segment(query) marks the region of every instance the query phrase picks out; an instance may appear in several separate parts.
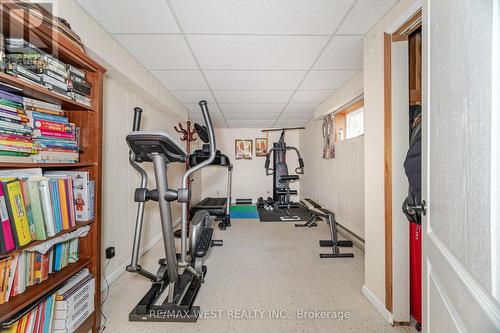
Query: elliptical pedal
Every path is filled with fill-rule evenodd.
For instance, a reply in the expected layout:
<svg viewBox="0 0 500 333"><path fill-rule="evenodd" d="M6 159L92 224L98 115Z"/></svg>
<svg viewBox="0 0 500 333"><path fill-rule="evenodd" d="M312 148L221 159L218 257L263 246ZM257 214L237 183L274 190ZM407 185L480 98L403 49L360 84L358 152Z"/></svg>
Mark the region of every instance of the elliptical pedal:
<svg viewBox="0 0 500 333"><path fill-rule="evenodd" d="M208 250L212 245L213 228L203 228L200 233L200 235L196 243L195 251L194 252L196 257L201 257L205 256L208 251Z"/></svg>

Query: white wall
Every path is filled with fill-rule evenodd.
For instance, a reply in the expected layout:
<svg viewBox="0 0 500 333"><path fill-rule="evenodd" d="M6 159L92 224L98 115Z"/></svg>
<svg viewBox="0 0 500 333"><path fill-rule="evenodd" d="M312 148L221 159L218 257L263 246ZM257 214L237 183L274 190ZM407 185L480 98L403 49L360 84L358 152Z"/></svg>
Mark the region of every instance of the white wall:
<svg viewBox="0 0 500 333"><path fill-rule="evenodd" d="M133 200L133 192L140 180L136 172L128 165L128 149L124 138L132 126L132 108L138 105L144 109L142 127L146 129L162 129L177 138L178 134L173 131L174 124L187 119L187 111L183 105L141 65L108 33L73 0L54 0L54 13L68 20L74 30L83 40L87 53L108 70L104 82L103 119L104 123L103 144L103 193L102 232L102 252L109 246L116 246L116 257L111 260L106 272L108 281L112 281L125 271L125 266L130 262L136 205ZM144 224L141 246L143 252L161 239L158 208L153 204L146 203L145 220L153 222ZM180 177L185 165L178 163L169 167L168 175L171 187L177 188L180 183ZM179 205L173 205L173 218L177 219L180 214ZM154 178L151 165L149 167L150 187Z"/></svg>
<svg viewBox="0 0 500 333"><path fill-rule="evenodd" d="M301 198L307 197L335 211L338 222L360 237L364 239L364 165L363 161L364 155L364 137L362 136L340 142L335 145L336 156L332 159L322 159L323 141L321 128L322 120L312 120L306 124L306 130L300 133L300 146L307 168L301 184Z"/></svg>
<svg viewBox="0 0 500 333"><path fill-rule="evenodd" d="M260 196L265 198L272 195L272 176L266 176L264 167L265 157L255 157L255 138L267 137L260 129L247 129L249 128L235 129L230 129L217 129L216 134L217 149L228 156L233 164L233 171L232 194L233 201L237 198L252 198L254 202ZM202 190L202 198L209 197L225 197L226 193L226 182L227 176L226 169L218 167L207 167L201 171L201 176L203 185ZM254 155L252 160L236 160L234 151L235 139L248 139L253 140L253 145ZM285 139L287 145L299 148L299 131L290 131L286 132ZM289 173L292 173L298 165L297 158L293 150L287 153ZM269 145L267 146L272 147L272 142L278 142L280 132L269 132ZM300 181L292 184L291 188L300 190ZM305 160L306 167L305 171L307 174L307 160ZM200 177L195 174L194 178Z"/></svg>
<svg viewBox="0 0 500 333"><path fill-rule="evenodd" d="M363 70L360 70L347 82L333 94L324 101L314 109L314 118L319 119L328 114L337 111L344 106L355 99L363 94L364 83L363 78Z"/></svg>
<svg viewBox="0 0 500 333"><path fill-rule="evenodd" d="M388 320L392 320L385 309L379 306L385 303L385 246L384 223L384 32L389 30L404 22L403 16L406 16L411 8L415 8L419 1L409 0L401 0L367 33L364 39L364 89L365 111L365 151L364 155L365 171L365 289L368 290L374 298L370 299L378 308L378 309Z"/></svg>

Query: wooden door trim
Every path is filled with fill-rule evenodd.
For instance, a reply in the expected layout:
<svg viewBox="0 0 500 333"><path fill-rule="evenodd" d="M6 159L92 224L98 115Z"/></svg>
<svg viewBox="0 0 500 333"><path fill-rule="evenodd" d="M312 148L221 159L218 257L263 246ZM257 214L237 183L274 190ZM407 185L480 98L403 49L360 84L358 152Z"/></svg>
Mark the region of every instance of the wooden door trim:
<svg viewBox="0 0 500 333"><path fill-rule="evenodd" d="M385 241L385 305L387 310L392 313L393 303L393 297L392 290L393 285L392 244L392 90L391 52L392 40L392 36L386 33L384 36L384 189Z"/></svg>

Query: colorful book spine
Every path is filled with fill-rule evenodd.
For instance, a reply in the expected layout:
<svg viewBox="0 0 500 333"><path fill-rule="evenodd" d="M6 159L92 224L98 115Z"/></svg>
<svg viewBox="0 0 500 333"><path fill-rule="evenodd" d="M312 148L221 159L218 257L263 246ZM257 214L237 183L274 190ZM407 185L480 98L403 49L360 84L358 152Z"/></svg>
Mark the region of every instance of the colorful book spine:
<svg viewBox="0 0 500 333"><path fill-rule="evenodd" d="M34 129L38 129L42 131L50 132L67 133L71 133L74 129L68 124L59 123L45 120L35 120L34 123Z"/></svg>
<svg viewBox="0 0 500 333"><path fill-rule="evenodd" d="M40 129L36 129L32 132L35 136L48 137L58 138L65 139L74 140L74 133L65 133L50 131ZM1 121L0 124L1 126Z"/></svg>
<svg viewBox="0 0 500 333"><path fill-rule="evenodd" d="M4 190L7 200L6 200L9 216L11 219L11 226L14 230L14 239L16 243L16 246L21 247L27 245L32 241L31 232L25 207L21 187L19 180L12 181L8 181L3 184Z"/></svg>
<svg viewBox="0 0 500 333"><path fill-rule="evenodd" d="M68 201L69 197L67 195L66 187L67 185L65 181L65 179L57 179L58 191L59 196L60 200L61 218L62 222L62 227L65 231L71 227L69 206Z"/></svg>
<svg viewBox="0 0 500 333"><path fill-rule="evenodd" d="M15 249L15 243L7 208L6 199L1 182L0 183L0 220L2 232L2 237L3 251L6 252L11 251Z"/></svg>

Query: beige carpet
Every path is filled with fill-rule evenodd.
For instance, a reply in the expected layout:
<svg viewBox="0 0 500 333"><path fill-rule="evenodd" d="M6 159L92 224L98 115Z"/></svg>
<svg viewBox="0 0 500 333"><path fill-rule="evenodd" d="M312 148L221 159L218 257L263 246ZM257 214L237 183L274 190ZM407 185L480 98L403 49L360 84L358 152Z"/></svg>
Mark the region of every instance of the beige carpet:
<svg viewBox="0 0 500 333"><path fill-rule="evenodd" d="M224 239L224 247L213 247L207 258L208 271L206 280L199 293L196 302L206 314L208 318L200 318L196 324L162 323L128 323L128 314L149 288L149 281L131 273L124 273L110 288L110 294L104 308L107 319L106 332L301 332L415 332L410 327L390 327L362 295L361 290L364 278L364 256L358 249L354 248L355 259L320 259L318 254L328 248L319 249L318 240L328 236L327 224L321 222L317 228L294 228L293 223L261 223L256 220L233 220L233 226L224 231L216 231L214 239ZM141 259L141 263L145 268L154 269L158 258L162 256L162 245L158 244ZM309 315L337 316L349 313L349 318L344 320L299 318L307 310Z"/></svg>

